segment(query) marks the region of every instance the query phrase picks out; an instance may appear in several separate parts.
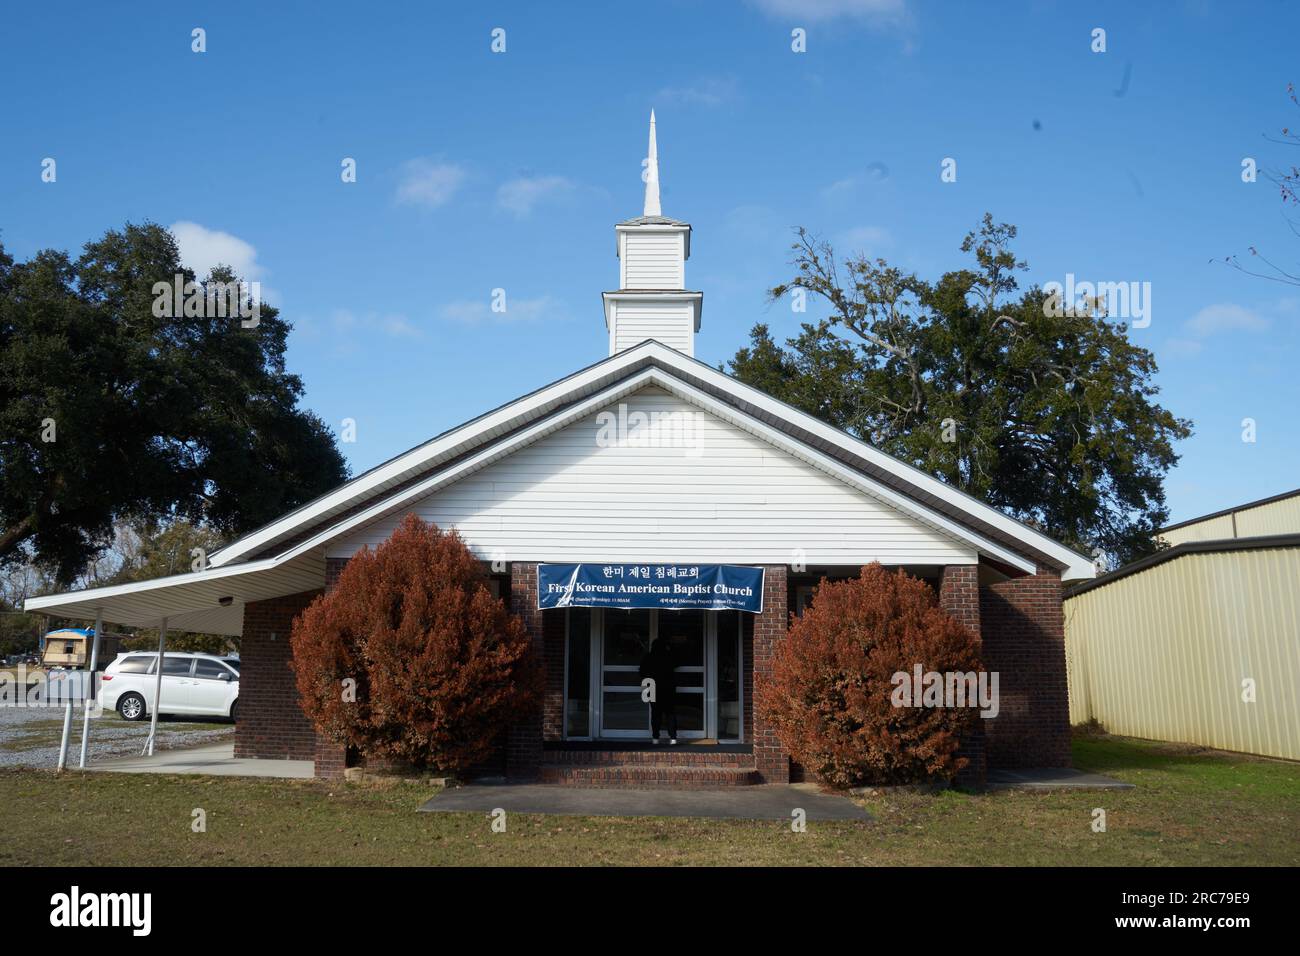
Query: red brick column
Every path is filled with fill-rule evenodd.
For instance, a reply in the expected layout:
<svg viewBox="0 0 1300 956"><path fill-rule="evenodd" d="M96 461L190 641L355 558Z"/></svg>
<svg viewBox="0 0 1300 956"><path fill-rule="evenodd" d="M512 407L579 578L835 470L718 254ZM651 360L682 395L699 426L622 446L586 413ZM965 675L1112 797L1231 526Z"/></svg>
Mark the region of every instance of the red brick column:
<svg viewBox="0 0 1300 956"><path fill-rule="evenodd" d="M989 767L1067 767L1071 764L1069 716L1060 573L1041 567L1035 575L1014 578L980 588L983 649L986 669L1000 672L1000 713L995 719L985 721L987 758Z"/></svg>
<svg viewBox="0 0 1300 956"><path fill-rule="evenodd" d="M326 569L325 588L326 592L332 591L335 587L342 572L349 560L348 558L326 558Z"/></svg>
<svg viewBox="0 0 1300 956"><path fill-rule="evenodd" d="M544 651L545 685L543 711L543 736L545 741L559 741L563 739L564 708L564 672L566 632L566 613L562 608L541 611Z"/></svg>
<svg viewBox="0 0 1300 956"><path fill-rule="evenodd" d="M272 759L314 759L316 752L316 735L312 725L300 708L295 676L290 666L292 656L290 632L293 619L321 592L317 590L245 604L241 645L240 683L235 741L236 757Z"/></svg>
<svg viewBox="0 0 1300 956"><path fill-rule="evenodd" d="M535 651L546 667L553 662L547 662L542 613L537 607L537 564L514 562L511 566L510 610L522 619ZM506 770L508 776L514 778L531 778L536 776L542 760L543 714L540 712L510 727L507 737Z"/></svg>
<svg viewBox="0 0 1300 956"><path fill-rule="evenodd" d="M763 611L752 619L752 664L754 683L771 674L775 646L786 637L788 625L786 566L782 565L770 565L765 568ZM788 783L790 776L790 758L778 741L774 730L754 710L751 737L756 768L763 783Z"/></svg>
<svg viewBox="0 0 1300 956"><path fill-rule="evenodd" d="M939 592L939 603L942 609L965 625L978 637L980 633L980 601L978 583L978 565L950 565L942 569Z"/></svg>
<svg viewBox="0 0 1300 956"><path fill-rule="evenodd" d="M979 640L981 636L980 601L977 565L949 565L942 569L939 590L939 603L942 609L967 627ZM958 754L969 762L958 776L958 784L982 790L985 784L987 768L984 719L981 719L972 734L962 741Z"/></svg>
<svg viewBox="0 0 1300 956"><path fill-rule="evenodd" d="M315 766L314 771L316 778L327 779L337 779L342 777L347 763L346 746L333 741L317 732L314 753ZM348 558L327 558L325 589L327 593L333 590L343 569L347 565Z"/></svg>

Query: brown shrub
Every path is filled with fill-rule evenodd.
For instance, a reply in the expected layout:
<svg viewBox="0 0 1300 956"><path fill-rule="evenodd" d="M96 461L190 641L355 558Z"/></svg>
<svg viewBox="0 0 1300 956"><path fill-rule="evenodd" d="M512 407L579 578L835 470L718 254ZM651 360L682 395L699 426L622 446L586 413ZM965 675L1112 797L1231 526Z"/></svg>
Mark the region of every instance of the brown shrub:
<svg viewBox="0 0 1300 956"><path fill-rule="evenodd" d="M912 674L917 663L927 672L980 671L979 641L965 627L938 607L932 588L901 571L890 574L876 562L863 568L860 578L819 584L812 606L793 624L785 640L777 644L771 677L757 681L756 704L763 718L773 724L779 741L796 760L834 786L846 787L865 783L894 784L953 778L967 761L956 756L960 738L972 730L979 716L976 708L925 708L893 706L893 675L900 672Z"/></svg>
<svg viewBox="0 0 1300 956"><path fill-rule="evenodd" d="M498 733L536 707L541 687L541 672L521 620L488 591L486 574L456 532L444 532L412 515L378 549L361 551L348 562L333 591L316 599L294 623L291 636L297 684L304 711L322 733L369 756L451 772L462 771L488 756ZM346 700L344 680L355 679L355 701Z"/></svg>

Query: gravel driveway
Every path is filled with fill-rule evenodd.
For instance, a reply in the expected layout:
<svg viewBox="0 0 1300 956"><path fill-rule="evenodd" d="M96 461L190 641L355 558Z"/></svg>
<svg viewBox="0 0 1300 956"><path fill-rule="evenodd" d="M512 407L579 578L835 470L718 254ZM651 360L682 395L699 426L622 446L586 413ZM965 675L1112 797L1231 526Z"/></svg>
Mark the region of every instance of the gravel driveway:
<svg viewBox="0 0 1300 956"><path fill-rule="evenodd" d="M36 708L5 706L0 708L0 767L21 766L54 769L57 765L63 718L63 708ZM97 758L141 754L149 731L149 721L128 722L114 712L90 720L90 746L87 763L92 765ZM223 741L233 737L234 725L230 720L159 717L155 749L171 749ZM75 708L69 747L68 767L77 767L84 713Z"/></svg>

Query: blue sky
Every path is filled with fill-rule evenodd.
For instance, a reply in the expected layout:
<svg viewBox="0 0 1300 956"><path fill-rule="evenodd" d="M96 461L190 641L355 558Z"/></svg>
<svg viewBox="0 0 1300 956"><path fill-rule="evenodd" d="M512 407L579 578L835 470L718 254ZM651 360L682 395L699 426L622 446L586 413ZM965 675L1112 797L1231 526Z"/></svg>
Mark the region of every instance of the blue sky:
<svg viewBox="0 0 1300 956"><path fill-rule="evenodd" d="M202 269L215 257L239 266L295 326L287 360L306 382L305 403L333 425L355 418L358 440L342 446L355 472L607 354L599 292L618 286L613 223L640 213L648 110L657 110L664 213L695 226L686 284L705 293L697 356L715 365L731 355L759 320L784 338L804 318L764 302L763 289L786 277L791 227L804 225L845 249L878 255L929 278L964 263L957 246L986 210L1021 229L1016 251L1031 265L1025 283L1078 280L1151 282L1151 325L1130 334L1158 356L1163 404L1196 424L1167 486L1174 521L1299 486L1300 288L1245 276L1213 260L1255 246L1290 264L1300 258L1273 185L1241 182L1243 157L1273 169L1296 158L1266 138L1300 122L1285 85L1300 78L1293 42L1300 14L1287 3L918 3L907 0L666 1L652 4L24 4L7 9L0 47L7 116L0 138L0 241L19 259L45 247L72 249L129 220L178 225L187 264ZM507 314L489 312L491 289L506 289ZM957 182L940 182L940 162L957 160ZM791 29L807 30L807 52L791 51ZM57 182L40 181L43 158L57 160ZM357 160L357 182L340 181L343 158ZM192 28L206 30L207 52L191 52ZM1106 52L1091 52L1093 28L1106 29ZM491 52L491 30L505 29L506 52ZM1256 420L1257 441L1243 443L1241 420Z"/></svg>

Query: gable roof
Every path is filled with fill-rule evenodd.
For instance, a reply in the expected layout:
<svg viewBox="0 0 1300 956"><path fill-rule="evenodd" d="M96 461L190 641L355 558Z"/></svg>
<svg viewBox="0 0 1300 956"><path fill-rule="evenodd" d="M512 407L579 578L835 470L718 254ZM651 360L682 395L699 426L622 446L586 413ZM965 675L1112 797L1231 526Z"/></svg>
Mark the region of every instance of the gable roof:
<svg viewBox="0 0 1300 956"><path fill-rule="evenodd" d="M150 626L166 619L174 626L203 632L238 635L242 630L244 603L317 589L324 578L324 544L454 482L620 398L654 384L750 432L864 493L887 503L1006 566L1032 574L1039 564L1059 570L1064 580L1092 579L1095 574L1091 560L982 502L869 445L657 341L647 340L443 433L371 469L211 555L206 570L140 582L30 598L24 604L26 611L93 621L98 613L118 623Z"/></svg>
<svg viewBox="0 0 1300 956"><path fill-rule="evenodd" d="M1074 580L1094 577L1091 559L906 463L705 364L653 340L647 340L447 431L368 471L211 555L211 567L270 557L289 558L426 495L605 404L654 383L718 415L732 419L818 467L971 545L992 559L1031 573L1041 563Z"/></svg>

